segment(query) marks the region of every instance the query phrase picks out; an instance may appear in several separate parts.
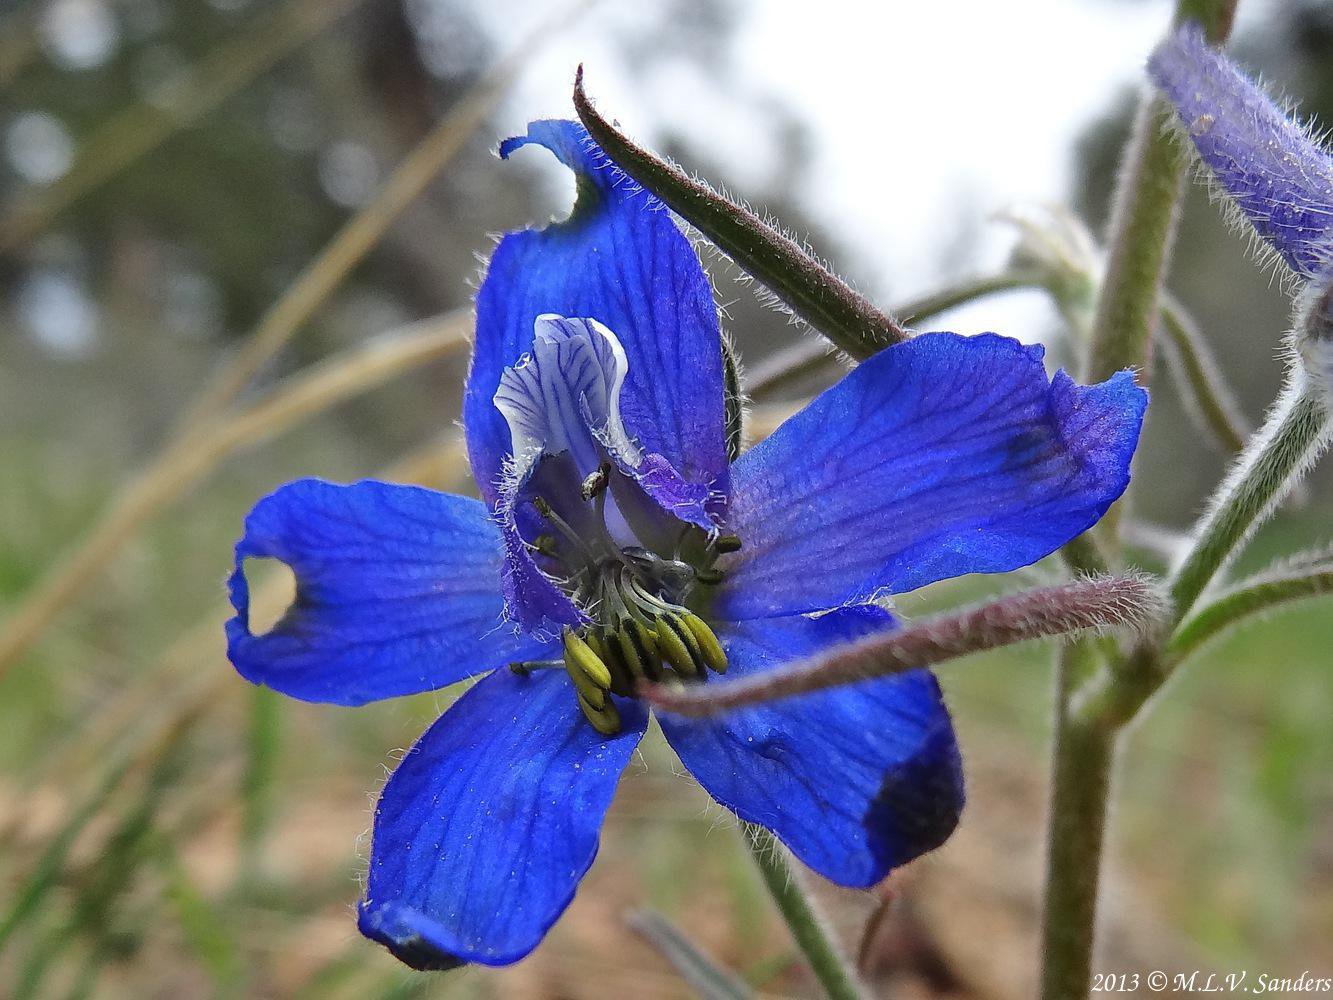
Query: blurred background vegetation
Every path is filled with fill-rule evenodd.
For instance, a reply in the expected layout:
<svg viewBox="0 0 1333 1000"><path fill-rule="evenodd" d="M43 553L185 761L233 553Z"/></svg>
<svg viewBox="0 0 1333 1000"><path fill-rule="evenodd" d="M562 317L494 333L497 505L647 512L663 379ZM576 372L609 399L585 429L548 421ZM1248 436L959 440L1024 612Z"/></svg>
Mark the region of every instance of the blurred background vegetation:
<svg viewBox="0 0 1333 1000"><path fill-rule="evenodd" d="M452 697L446 692L350 710L284 702L235 678L223 655L224 579L242 516L258 495L300 474L349 479L395 469L401 477L464 492L470 488L456 440L467 306L489 235L561 212L569 191L535 154L499 170L491 149L529 116L569 111L563 89L535 108L515 105L524 67L553 37L513 31L548 11L538 0L7 0L0 14L0 628L13 624L100 522L106 555L0 675L0 995L19 997L680 997L690 989L623 920L627 909L653 907L767 995L812 990L734 834L656 739L622 784L597 864L568 914L533 958L509 970L415 976L356 935L353 918L371 805L386 768ZM1333 969L1333 616L1310 603L1218 645L1161 699L1122 761L1101 971L1238 969L1287 975ZM943 672L968 766L972 802L956 839L873 894L822 892L866 973L887 996L1030 997L1049 713L1049 650L1034 646L951 665ZM762 0L659 0L566 13L559 87L585 53L616 53L621 91L650 94L634 127L665 151L771 212L890 306L984 272L967 248L991 210L957 191L958 212L935 222L924 288L901 289L873 260L852 259L816 180L822 123L799 105L746 80L734 62ZM1276 391L1287 299L1197 191L1187 204L1171 286L1205 331L1251 425ZM1191 521L1226 460L1160 372L1138 473L1145 564ZM1242 23L1234 51L1318 118L1333 115L1333 3L1271 3ZM1072 183L1057 196L1100 232L1135 89L1124 85L1087 110L1078 143L1059 149ZM802 337L718 265L713 270L727 325L752 373ZM1245 559L1250 566L1328 537L1331 479L1325 473L1266 529ZM1057 360L1077 350L1038 291L1006 295L1007 334L1048 341ZM702 94L749 145L701 143L698 129L681 129L680 94ZM1015 580L945 585L900 601L908 615L970 599ZM249 367L238 399L199 413L200 392ZM818 376L755 402L759 423L819 386ZM930 317L929 326L971 332L997 325L981 309ZM1168 16L1164 4L1085 0L1103 16ZM930 100L928 84L895 85L889 64L863 70L903 100ZM159 470L151 497L122 491L144 469ZM898 36L885 46L950 49L943 38ZM904 134L916 170L931 170L931 157ZM867 85L861 115L887 115ZM971 151L1022 162L1025 149ZM386 213L386 184L404 211Z"/></svg>

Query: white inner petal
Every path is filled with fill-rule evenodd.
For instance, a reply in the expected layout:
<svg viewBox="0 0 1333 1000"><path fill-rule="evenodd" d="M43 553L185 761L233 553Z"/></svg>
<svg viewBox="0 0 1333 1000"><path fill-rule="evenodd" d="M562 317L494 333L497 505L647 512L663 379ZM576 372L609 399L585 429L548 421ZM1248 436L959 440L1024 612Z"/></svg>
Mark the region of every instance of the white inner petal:
<svg viewBox="0 0 1333 1000"><path fill-rule="evenodd" d="M640 451L626 432L620 414L620 396L628 367L624 349L613 332L597 320L544 314L536 319L533 349L503 373L493 401L507 421L511 435L514 469L520 480L525 479L542 456L569 452L583 475L595 470L601 461L598 442L621 461L636 467L642 460Z"/></svg>

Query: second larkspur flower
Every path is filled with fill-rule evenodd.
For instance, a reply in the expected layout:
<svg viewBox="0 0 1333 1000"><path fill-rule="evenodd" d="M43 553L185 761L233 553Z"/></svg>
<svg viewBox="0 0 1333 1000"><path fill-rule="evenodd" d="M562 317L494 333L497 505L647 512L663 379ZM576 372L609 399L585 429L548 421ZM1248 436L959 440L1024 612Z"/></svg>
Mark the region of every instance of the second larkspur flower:
<svg viewBox="0 0 1333 1000"><path fill-rule="evenodd" d="M301 699L351 705L480 678L418 741L388 781L377 806L361 930L416 968L512 963L532 950L566 906L593 860L612 791L648 724L634 687L640 677L699 684L721 669L743 677L894 625L885 598L952 576L1010 570L1036 561L1094 524L1126 487L1146 399L1126 372L1092 388L1044 372L1041 349L993 335L926 334L872 357L732 465L727 459L722 345L710 285L692 248L658 201L631 183L573 122L543 121L501 146L502 157L531 142L550 149L578 178L579 200L569 220L503 238L478 296L476 341L463 412L481 502L409 486L295 481L260 501L247 519L231 584L230 658L244 677ZM701 721L659 720L682 762L716 800L744 819L770 828L806 865L843 886L868 886L949 836L963 803L962 774L952 727L933 675L923 670ZM299 581L296 602L273 630L251 633L244 560L268 557L287 563Z"/></svg>

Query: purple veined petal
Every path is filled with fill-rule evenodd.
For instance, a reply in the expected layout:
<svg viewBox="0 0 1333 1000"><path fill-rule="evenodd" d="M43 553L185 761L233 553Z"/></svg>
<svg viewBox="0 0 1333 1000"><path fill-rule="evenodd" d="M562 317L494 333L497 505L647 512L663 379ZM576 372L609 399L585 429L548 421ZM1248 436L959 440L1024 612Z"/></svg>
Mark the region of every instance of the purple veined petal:
<svg viewBox="0 0 1333 1000"><path fill-rule="evenodd" d="M289 483L258 502L247 517L228 588L236 614L226 625L229 658L246 679L303 700L349 705L436 689L512 661L542 657L549 646L518 631L503 618L501 534L480 502L417 487L366 481L347 486L309 479ZM291 568L298 584L296 600L277 626L262 635L252 634L249 616L250 594L244 571L246 559L277 559Z"/></svg>
<svg viewBox="0 0 1333 1000"><path fill-rule="evenodd" d="M1042 363L1043 349L989 333L971 337L935 332L886 349L864 362L736 462L728 525L741 539L743 548L720 564L726 575L714 601L714 617L736 620L793 614L864 601L879 592L902 593L935 581L969 573L1010 571L1042 558L1095 523L1125 490L1148 396L1126 371L1097 386L1080 387L1061 371L1049 380Z"/></svg>
<svg viewBox="0 0 1333 1000"><path fill-rule="evenodd" d="M1313 141L1307 129L1296 122L1218 50L1209 45L1198 25L1187 21L1158 47L1149 62L1149 75L1175 107L1187 133L1205 165L1264 242L1298 275L1310 278L1333 260L1333 157Z"/></svg>
<svg viewBox="0 0 1333 1000"><path fill-rule="evenodd" d="M600 444L631 468L643 460L641 451L626 430L620 409L620 398L628 367L624 350L614 333L595 320L545 314L536 319L533 349L515 364L502 372L494 403L508 425L513 457L512 477L525 481L542 456L569 452L577 475L585 476L597 469L602 460Z"/></svg>
<svg viewBox="0 0 1333 1000"><path fill-rule="evenodd" d="M385 945L405 963L419 969L446 969L470 962L501 966L517 961L533 949L572 900L578 884L596 856L602 823L617 783L646 727L646 713L634 701L618 701L623 730L609 739L597 733L578 709L573 688L562 672L540 671L524 678L502 669L480 680L428 729L391 775L376 807L366 896L359 908L360 931Z"/></svg>
<svg viewBox="0 0 1333 1000"><path fill-rule="evenodd" d="M878 883L889 871L942 844L957 824L964 800L961 763L952 725L933 675L923 670L734 711L715 719L679 719L662 713L660 725L684 765L716 800L748 821L770 828L809 868L842 885L864 887ZM819 616L775 618L718 626L718 636L728 654L729 676L747 676L893 626L893 617L879 607L846 607Z"/></svg>
<svg viewBox="0 0 1333 1000"><path fill-rule="evenodd" d="M690 521L709 531L716 528L714 500L720 499L706 486L685 482L661 455L645 455L621 415L620 399L627 372L626 354L614 333L595 320L545 315L538 317L533 350L502 373L494 404L506 421L515 453L503 466L494 513L505 535L504 591L511 617L530 631L553 637L562 627L581 624L584 618L554 580L546 575L527 545L551 526L522 516L526 506L542 498L584 539L605 533L604 519L579 492L580 484L608 459L637 486L617 482L613 491L622 508L610 505L611 520L626 518L625 543L641 541L627 525L636 518L648 533L668 544L679 527L674 519Z"/></svg>
<svg viewBox="0 0 1333 1000"><path fill-rule="evenodd" d="M494 505L511 443L508 424L493 402L503 373L533 347L535 321L544 314L595 320L614 333L624 348L629 366L620 400L624 422L645 454L658 454L684 481L725 497L728 484L721 339L709 282L694 251L660 202L628 181L574 121L532 122L527 135L505 141L499 150L503 158L527 144L543 145L579 177L580 200L569 220L508 235L497 246L477 298L477 337L465 394L464 415L471 463L484 497Z"/></svg>

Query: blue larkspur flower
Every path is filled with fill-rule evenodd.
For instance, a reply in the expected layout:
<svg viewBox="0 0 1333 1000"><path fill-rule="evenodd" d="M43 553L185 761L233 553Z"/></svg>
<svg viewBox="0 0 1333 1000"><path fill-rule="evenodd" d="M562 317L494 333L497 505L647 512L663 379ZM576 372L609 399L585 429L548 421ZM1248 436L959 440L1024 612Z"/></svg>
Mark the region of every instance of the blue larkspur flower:
<svg viewBox="0 0 1333 1000"><path fill-rule="evenodd" d="M542 121L500 147L502 157L531 142L547 148L578 176L579 200L568 221L508 235L496 247L476 303L476 345L463 402L467 442L482 501L397 484L297 481L261 500L248 517L230 584L229 656L244 677L301 699L350 705L435 689L483 674L424 734L387 781L376 811L361 930L415 968L512 963L533 949L566 906L592 862L613 789L648 723L633 690L638 676L702 683L710 670L750 675L894 625L885 598L950 576L1011 570L1041 558L1094 523L1126 487L1146 399L1127 372L1090 388L1044 371L1041 349L994 335L926 334L871 358L732 464L725 443L724 359L712 289L693 249L658 200L631 184L574 122ZM863 887L947 839L964 803L959 752L935 678L924 670L697 721L659 719L684 766L728 810L771 829L806 865L841 885ZM244 560L269 557L289 565L299 583L294 605L270 632L250 631Z"/></svg>
<svg viewBox="0 0 1333 1000"><path fill-rule="evenodd" d="M1149 62L1149 75L1174 106L1203 163L1268 248L1275 252L1299 277L1312 278L1333 262L1333 157L1313 139L1308 128L1295 121L1218 50L1209 45L1200 26L1186 21L1157 48Z"/></svg>

